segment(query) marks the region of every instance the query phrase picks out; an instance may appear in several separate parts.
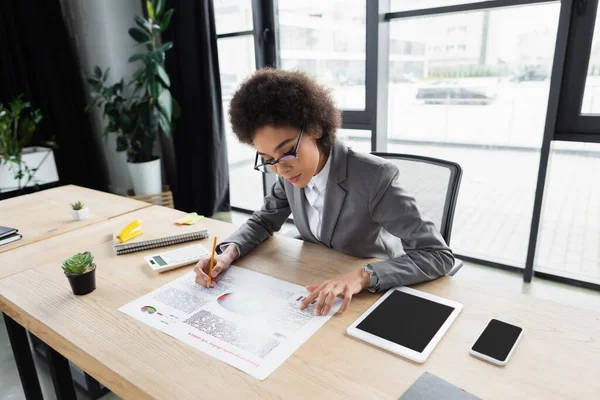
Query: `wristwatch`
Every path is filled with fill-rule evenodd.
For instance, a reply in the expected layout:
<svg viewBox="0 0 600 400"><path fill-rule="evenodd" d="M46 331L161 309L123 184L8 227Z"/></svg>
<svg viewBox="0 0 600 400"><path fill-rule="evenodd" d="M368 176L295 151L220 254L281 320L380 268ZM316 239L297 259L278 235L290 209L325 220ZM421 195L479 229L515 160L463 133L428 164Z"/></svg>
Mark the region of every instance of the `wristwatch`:
<svg viewBox="0 0 600 400"><path fill-rule="evenodd" d="M366 264L362 269L368 273L369 273L370 278L370 282L368 288L368 290L372 292L376 292L378 288L379 279L370 264Z"/></svg>

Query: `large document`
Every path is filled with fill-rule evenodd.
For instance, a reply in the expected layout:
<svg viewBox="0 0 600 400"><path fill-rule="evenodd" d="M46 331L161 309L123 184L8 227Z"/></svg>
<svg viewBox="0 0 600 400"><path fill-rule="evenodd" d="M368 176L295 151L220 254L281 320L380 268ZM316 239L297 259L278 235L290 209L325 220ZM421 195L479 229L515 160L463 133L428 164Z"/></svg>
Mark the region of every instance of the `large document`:
<svg viewBox="0 0 600 400"><path fill-rule="evenodd" d="M120 311L140 321L180 340L261 380L265 379L339 310L342 300L337 297L328 316L313 316L316 300L305 310L298 309L301 302L309 293L304 287L231 265L214 288L207 288L195 283L195 272L190 272L152 292L121 307Z"/></svg>

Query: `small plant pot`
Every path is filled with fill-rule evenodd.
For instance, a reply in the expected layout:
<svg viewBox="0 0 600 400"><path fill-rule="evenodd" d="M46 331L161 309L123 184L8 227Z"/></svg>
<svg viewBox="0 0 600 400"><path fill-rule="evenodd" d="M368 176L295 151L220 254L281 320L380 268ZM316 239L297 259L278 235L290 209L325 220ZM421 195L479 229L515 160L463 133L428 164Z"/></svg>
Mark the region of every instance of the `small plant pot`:
<svg viewBox="0 0 600 400"><path fill-rule="evenodd" d="M95 290L96 286L96 281L95 276L96 266L94 263L94 268L90 271L83 274L75 275L69 275L65 274L68 279L71 286L72 290L75 295L84 295L89 293Z"/></svg>
<svg viewBox="0 0 600 400"><path fill-rule="evenodd" d="M84 220L88 218L89 210L87 207L80 210L75 210L71 209L71 214L74 220Z"/></svg>

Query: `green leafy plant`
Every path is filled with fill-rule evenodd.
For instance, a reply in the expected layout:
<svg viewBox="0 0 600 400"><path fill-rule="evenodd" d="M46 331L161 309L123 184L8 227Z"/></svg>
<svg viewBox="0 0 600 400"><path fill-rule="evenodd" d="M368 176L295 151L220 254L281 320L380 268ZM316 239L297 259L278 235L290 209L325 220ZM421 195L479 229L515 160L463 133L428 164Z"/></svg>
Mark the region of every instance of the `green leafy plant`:
<svg viewBox="0 0 600 400"><path fill-rule="evenodd" d="M33 109L31 103L23 100L23 93L8 103L8 105L0 104L0 166L3 163L8 165L9 170L13 173L14 179L18 180L18 189L25 187L33 180L37 171L50 153L47 153L38 166L34 168L27 165L22 159L23 153L23 148L30 145L37 126L42 119L42 115L39 109ZM41 143L52 148L58 147L54 141L45 141ZM23 179L26 179L25 184L21 184Z"/></svg>
<svg viewBox="0 0 600 400"><path fill-rule="evenodd" d="M96 266L93 263L94 256L88 251L82 253L78 253L66 259L62 263L62 268L65 274L70 275L77 275L85 273L90 271Z"/></svg>
<svg viewBox="0 0 600 400"><path fill-rule="evenodd" d="M179 117L179 108L169 89L170 79L164 67L166 52L174 45L170 42L159 44L160 34L168 28L174 9L165 10L165 0L146 0L147 18L135 17L136 27L129 28L129 34L143 50L134 54L129 58L129 62L141 62L140 68L134 73L131 81L126 86L124 78L110 86L105 85L111 68L104 71L96 65L93 75L88 77L87 82L91 85L93 99L87 110L95 105L102 108L107 121L104 131L104 137L111 133L116 134L117 144L116 151L126 151L128 161L134 163L151 161L155 158L152 153L155 141L161 131L169 139L172 133L172 120Z"/></svg>
<svg viewBox="0 0 600 400"><path fill-rule="evenodd" d="M84 208L84 204L79 201L76 202L71 204L72 209L75 210L82 210Z"/></svg>

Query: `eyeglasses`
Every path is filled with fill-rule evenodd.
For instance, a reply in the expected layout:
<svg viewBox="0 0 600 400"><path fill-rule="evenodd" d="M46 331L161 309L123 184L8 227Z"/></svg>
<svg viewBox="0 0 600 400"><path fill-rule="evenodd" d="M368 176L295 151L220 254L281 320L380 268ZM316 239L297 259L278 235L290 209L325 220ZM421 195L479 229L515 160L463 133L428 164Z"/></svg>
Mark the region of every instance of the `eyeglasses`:
<svg viewBox="0 0 600 400"><path fill-rule="evenodd" d="M289 168L294 166L298 163L298 159L297 154L301 141L303 134L303 128L302 128L299 135L296 145L293 150L283 155L275 160L269 161L265 161L264 158L259 156L258 152L256 153L254 169L261 172L266 173L275 173L276 171L277 164L281 165ZM259 157L261 162L259 165Z"/></svg>

